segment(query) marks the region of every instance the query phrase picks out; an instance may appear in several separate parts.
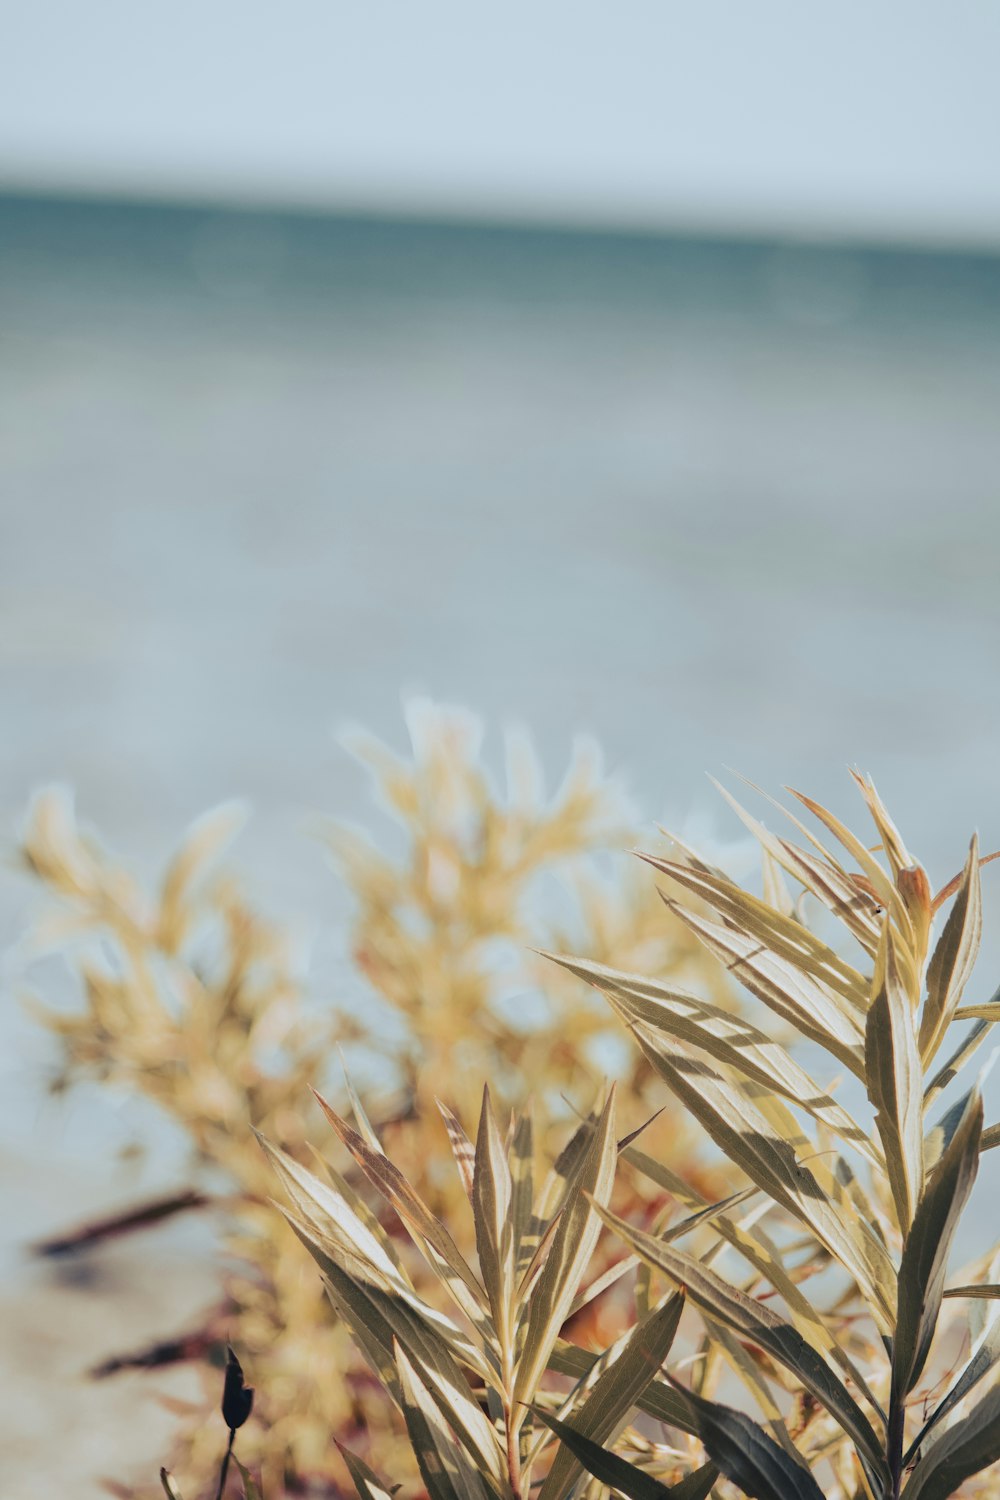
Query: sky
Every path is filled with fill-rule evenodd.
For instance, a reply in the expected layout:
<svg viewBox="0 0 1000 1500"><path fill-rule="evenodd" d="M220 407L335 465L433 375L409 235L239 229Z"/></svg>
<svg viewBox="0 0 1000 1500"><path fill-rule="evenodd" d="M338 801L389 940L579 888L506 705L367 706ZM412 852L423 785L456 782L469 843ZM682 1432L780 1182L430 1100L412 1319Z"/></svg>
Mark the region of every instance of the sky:
<svg viewBox="0 0 1000 1500"><path fill-rule="evenodd" d="M642 226L775 231L1000 245L1000 5L989 0L843 0L836 5L789 0L604 0L510 0L492 7L456 0L342 2L337 0L33 0L0 0L0 186Z"/></svg>

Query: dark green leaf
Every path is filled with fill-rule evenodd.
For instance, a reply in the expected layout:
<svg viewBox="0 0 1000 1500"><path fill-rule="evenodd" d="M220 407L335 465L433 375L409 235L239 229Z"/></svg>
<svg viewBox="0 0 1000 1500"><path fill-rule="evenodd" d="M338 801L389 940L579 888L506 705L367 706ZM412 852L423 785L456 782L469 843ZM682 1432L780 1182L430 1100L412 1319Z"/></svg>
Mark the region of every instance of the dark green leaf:
<svg viewBox="0 0 1000 1500"><path fill-rule="evenodd" d="M620 1342L620 1348L611 1350L605 1367L588 1392L585 1399L572 1413L573 1427L578 1434L599 1444L612 1438L643 1392L657 1374L673 1342L684 1306L683 1294L672 1296L640 1322ZM575 1461L570 1447L566 1445L557 1455L541 1487L538 1500L560 1500L569 1490L579 1472L579 1460Z"/></svg>
<svg viewBox="0 0 1000 1500"><path fill-rule="evenodd" d="M1000 1459L1000 1387L995 1387L967 1416L945 1432L928 1450L916 1466L903 1492L903 1500L950 1500L965 1480L982 1471Z"/></svg>
<svg viewBox="0 0 1000 1500"><path fill-rule="evenodd" d="M828 1364L791 1324L683 1251L631 1226L607 1210L600 1210L601 1216L644 1260L666 1273L703 1311L761 1347L796 1376L856 1442L876 1467L884 1468L883 1445L860 1407Z"/></svg>
<svg viewBox="0 0 1000 1500"><path fill-rule="evenodd" d="M755 1422L743 1413L696 1396L672 1380L671 1383L690 1411L691 1419L712 1462L752 1500L824 1500L821 1490L807 1468L798 1463Z"/></svg>
<svg viewBox="0 0 1000 1500"><path fill-rule="evenodd" d="M899 1272L899 1296L897 1324L893 1345L893 1388L900 1401L912 1390L924 1367L939 1315L951 1242L976 1177L983 1117L982 1098L976 1090L969 1097L965 1113L930 1180L905 1241Z"/></svg>
<svg viewBox="0 0 1000 1500"><path fill-rule="evenodd" d="M604 1484L632 1500L675 1500L679 1493L686 1500L693 1500L707 1495L718 1472L709 1464L707 1475L704 1467L697 1472L701 1477L698 1486L684 1490L664 1484L619 1456L609 1452L570 1425L534 1406L534 1415L554 1432L583 1468ZM706 1478L708 1487L700 1488Z"/></svg>

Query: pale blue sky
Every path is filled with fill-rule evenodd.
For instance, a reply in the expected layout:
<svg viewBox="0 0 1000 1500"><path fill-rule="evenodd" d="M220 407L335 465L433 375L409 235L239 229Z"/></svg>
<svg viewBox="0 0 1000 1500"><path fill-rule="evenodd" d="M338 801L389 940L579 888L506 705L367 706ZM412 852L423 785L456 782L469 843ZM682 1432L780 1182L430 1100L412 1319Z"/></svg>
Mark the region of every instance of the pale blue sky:
<svg viewBox="0 0 1000 1500"><path fill-rule="evenodd" d="M343 4L336 0L3 0L4 61L0 62L0 183L296 203L741 229L825 231L1000 244L1000 5L989 0L817 2L813 0L613 0L510 0L490 7L462 0Z"/></svg>

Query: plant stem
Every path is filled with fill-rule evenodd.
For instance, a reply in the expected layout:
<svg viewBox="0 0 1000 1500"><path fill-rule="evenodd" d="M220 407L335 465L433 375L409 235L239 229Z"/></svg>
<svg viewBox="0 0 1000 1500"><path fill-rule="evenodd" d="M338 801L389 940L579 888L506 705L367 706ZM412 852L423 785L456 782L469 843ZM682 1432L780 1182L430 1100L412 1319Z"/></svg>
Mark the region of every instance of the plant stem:
<svg viewBox="0 0 1000 1500"><path fill-rule="evenodd" d="M899 1500L902 1482L905 1420L905 1407L903 1401L898 1398L894 1390L890 1397L886 1439L888 1464L890 1476L889 1500Z"/></svg>
<svg viewBox="0 0 1000 1500"><path fill-rule="evenodd" d="M233 1448L235 1436L235 1429L230 1429L227 1448L222 1462L218 1487L216 1496L216 1500L222 1500L231 1455Z"/></svg>
<svg viewBox="0 0 1000 1500"><path fill-rule="evenodd" d="M512 1492L516 1500L521 1500L521 1473L519 1425L513 1421L509 1405L505 1402L505 1420L508 1473Z"/></svg>

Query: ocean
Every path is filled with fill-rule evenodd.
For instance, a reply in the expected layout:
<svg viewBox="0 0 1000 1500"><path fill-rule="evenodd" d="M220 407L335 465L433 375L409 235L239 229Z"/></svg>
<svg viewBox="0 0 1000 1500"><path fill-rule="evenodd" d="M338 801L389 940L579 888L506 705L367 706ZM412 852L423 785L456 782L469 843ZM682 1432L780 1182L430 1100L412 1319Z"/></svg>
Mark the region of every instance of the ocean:
<svg viewBox="0 0 1000 1500"><path fill-rule="evenodd" d="M314 933L315 985L333 993L343 981L343 899L305 828L315 812L368 821L367 791L333 731L360 722L403 748L401 695L419 692L480 711L492 733L511 720L529 726L555 779L579 730L595 734L648 819L701 827L722 841L736 832L704 776L734 767L774 792L789 781L853 813L848 764L870 770L912 845L941 882L960 867L971 830L1000 848L996 770L1000 748L1000 258L806 243L741 242L30 198L0 197L0 798L8 848L31 790L56 779L74 787L80 814L145 873L157 870L184 826L203 809L237 794L255 806L242 860L261 902ZM150 1147L143 1184L170 1179L177 1145L125 1098L47 1099L49 1053L16 1001L36 975L15 946L3 972L1 1147L13 1184L2 1285L17 1303L46 1289L20 1258L23 1241L128 1196L136 1185L116 1156L137 1131ZM26 879L9 869L0 883L0 935L9 950L38 906ZM999 916L998 880L986 873L987 924Z"/></svg>

